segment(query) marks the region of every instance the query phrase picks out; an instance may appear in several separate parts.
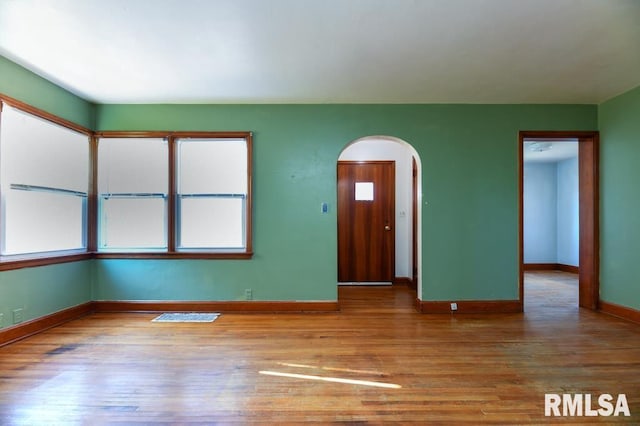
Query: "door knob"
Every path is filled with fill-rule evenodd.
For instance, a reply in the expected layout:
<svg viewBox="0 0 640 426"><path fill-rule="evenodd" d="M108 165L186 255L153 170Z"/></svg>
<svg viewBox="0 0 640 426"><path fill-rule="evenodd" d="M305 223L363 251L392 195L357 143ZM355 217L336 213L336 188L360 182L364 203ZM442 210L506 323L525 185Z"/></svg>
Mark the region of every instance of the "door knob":
<svg viewBox="0 0 640 426"><path fill-rule="evenodd" d="M392 228L388 225L385 225L384 229L386 230L384 231L390 231L391 229Z"/></svg>

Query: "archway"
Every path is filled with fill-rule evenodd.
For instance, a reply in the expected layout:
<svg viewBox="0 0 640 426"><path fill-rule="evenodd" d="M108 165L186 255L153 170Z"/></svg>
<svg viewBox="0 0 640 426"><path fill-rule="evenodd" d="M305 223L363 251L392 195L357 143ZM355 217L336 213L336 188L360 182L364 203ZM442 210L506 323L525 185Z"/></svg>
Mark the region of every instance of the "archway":
<svg viewBox="0 0 640 426"><path fill-rule="evenodd" d="M346 145L338 159L338 164L347 162L363 164L369 162L393 162L395 166L395 213L392 226L395 231L395 275L392 282L406 284L416 287L418 300L422 298L422 264L421 260L422 246L421 242L422 228L422 213L421 202L422 198L421 177L422 166L420 158L414 147L404 140L389 136L367 136L353 141Z"/></svg>

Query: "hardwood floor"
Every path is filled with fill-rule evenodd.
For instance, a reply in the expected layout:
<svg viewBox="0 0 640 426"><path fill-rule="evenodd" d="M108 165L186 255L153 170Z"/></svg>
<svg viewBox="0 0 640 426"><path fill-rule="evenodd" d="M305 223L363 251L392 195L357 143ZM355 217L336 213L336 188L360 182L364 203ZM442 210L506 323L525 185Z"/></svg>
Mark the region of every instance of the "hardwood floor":
<svg viewBox="0 0 640 426"><path fill-rule="evenodd" d="M552 310L559 314L578 311L579 290L578 283L578 274L560 271L530 271L525 273L525 282L524 286L525 298L525 312L539 312L543 311L548 314Z"/></svg>
<svg viewBox="0 0 640 426"><path fill-rule="evenodd" d="M224 314L212 323L153 323L154 314L94 314L0 348L0 425L105 424L293 424L312 421L324 423L516 424L612 422L640 424L640 327L636 324L577 308L561 309L544 298L529 295L526 314L482 315L425 315L413 311L415 294L404 287L339 287L340 312L305 314ZM626 394L632 417L544 417L544 393L569 393L610 394Z"/></svg>

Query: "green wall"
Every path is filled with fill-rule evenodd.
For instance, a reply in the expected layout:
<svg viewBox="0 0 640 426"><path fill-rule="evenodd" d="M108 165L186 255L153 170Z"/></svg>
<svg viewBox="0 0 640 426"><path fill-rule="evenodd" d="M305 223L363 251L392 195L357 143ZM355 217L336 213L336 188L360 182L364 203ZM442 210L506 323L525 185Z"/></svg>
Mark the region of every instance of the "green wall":
<svg viewBox="0 0 640 426"><path fill-rule="evenodd" d="M91 300L92 261L78 262L54 265L0 272L0 312L3 316L0 328L4 328L13 324L13 309L23 309L23 321L39 317L86 302ZM0 56L0 93L4 94L86 127L93 128L95 108L92 104L32 73L20 66Z"/></svg>
<svg viewBox="0 0 640 426"><path fill-rule="evenodd" d="M96 130L245 130L254 131L254 258L250 260L133 260L105 259L4 272L0 273L0 309L6 313L24 305L28 319L91 300L169 300L239 300L250 287L256 300L336 300L336 161L342 149L352 140L371 135L389 135L405 140L415 148L421 157L423 194L423 300L517 300L517 135L519 130L596 130L598 106L580 105L93 105L0 57L0 92ZM321 202L329 202L329 214L320 214Z"/></svg>
<svg viewBox="0 0 640 426"><path fill-rule="evenodd" d="M13 325L13 310L22 308L24 321L40 317L58 311L87 302L91 300L92 261L75 262L21 269L0 272L0 311L3 315L3 321L0 325L0 329Z"/></svg>
<svg viewBox="0 0 640 426"><path fill-rule="evenodd" d="M6 95L90 129L94 127L95 106L88 102L35 74L1 56L0 57L0 93Z"/></svg>
<svg viewBox="0 0 640 426"><path fill-rule="evenodd" d="M232 300L242 298L245 288L252 288L255 300L336 300L336 163L341 150L351 141L368 135L387 135L402 139L413 145L421 157L424 200L423 213L423 300L512 300L518 298L517 269L517 138L519 130L594 130L597 125L597 106L545 105L99 105L97 109L96 130L248 130L254 133L254 258L250 260L97 260L94 293L95 299L205 299ZM320 206L323 201L330 203L330 215L321 215Z"/></svg>
<svg viewBox="0 0 640 426"><path fill-rule="evenodd" d="M599 105L599 124L601 143L601 261L601 300L618 304L640 310L640 267L638 262L640 250L640 143L640 87Z"/></svg>

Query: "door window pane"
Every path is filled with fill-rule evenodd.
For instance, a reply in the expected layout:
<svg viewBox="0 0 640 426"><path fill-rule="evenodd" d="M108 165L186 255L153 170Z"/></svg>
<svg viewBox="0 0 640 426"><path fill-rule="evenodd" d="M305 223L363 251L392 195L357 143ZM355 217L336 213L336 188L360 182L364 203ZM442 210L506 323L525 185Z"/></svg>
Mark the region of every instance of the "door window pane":
<svg viewBox="0 0 640 426"><path fill-rule="evenodd" d="M374 201L374 182L355 182L355 201Z"/></svg>

